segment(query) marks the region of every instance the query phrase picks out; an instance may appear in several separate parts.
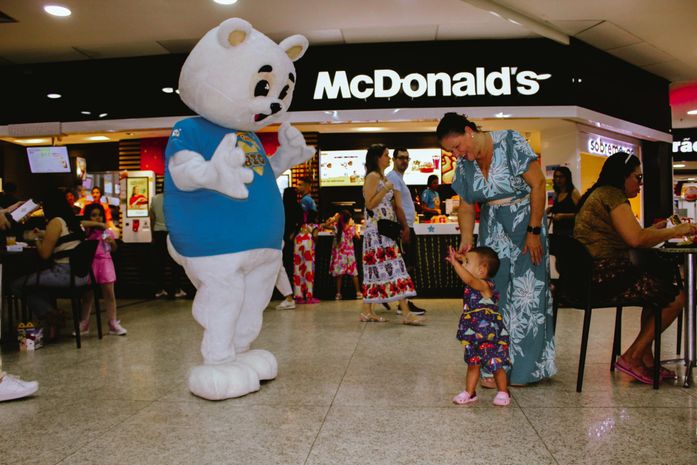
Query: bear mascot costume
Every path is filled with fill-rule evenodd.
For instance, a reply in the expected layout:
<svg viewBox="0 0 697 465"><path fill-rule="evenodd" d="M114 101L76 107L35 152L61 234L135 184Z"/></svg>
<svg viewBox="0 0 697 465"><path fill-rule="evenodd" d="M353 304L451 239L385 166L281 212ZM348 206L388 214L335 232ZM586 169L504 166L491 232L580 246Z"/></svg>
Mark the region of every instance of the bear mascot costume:
<svg viewBox="0 0 697 465"><path fill-rule="evenodd" d="M277 362L273 354L264 350L250 350L250 346L260 333L263 312L270 300L282 261L282 239L285 212L275 179L287 169L312 157L316 151L307 145L300 131L284 122L278 130L279 149L269 158L254 131L280 121L290 105L296 78L293 62L301 57L309 45L305 37L294 35L277 44L242 19L230 18L210 31L195 46L182 67L179 82L181 100L199 116L176 122L166 147L164 206L169 235L168 248L174 260L181 264L197 290L193 305L193 317L204 329L201 349L204 363L191 369L187 386L194 395L211 400L239 397L259 389L261 380L274 379L277 374Z"/></svg>

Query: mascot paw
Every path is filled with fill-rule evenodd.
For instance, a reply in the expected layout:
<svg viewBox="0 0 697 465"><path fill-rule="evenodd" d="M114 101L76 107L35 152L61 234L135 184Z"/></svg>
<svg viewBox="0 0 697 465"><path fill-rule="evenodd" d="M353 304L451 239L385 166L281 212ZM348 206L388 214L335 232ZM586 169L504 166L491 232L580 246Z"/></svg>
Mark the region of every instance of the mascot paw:
<svg viewBox="0 0 697 465"><path fill-rule="evenodd" d="M286 151L291 162L291 166L302 163L313 157L315 153L315 148L307 146L303 135L298 129L285 122L279 127L279 144Z"/></svg>
<svg viewBox="0 0 697 465"><path fill-rule="evenodd" d="M251 350L246 352L237 354L237 362L247 365L253 369L257 374L260 380L270 380L276 378L277 374L277 361L275 357L272 353L265 350Z"/></svg>
<svg viewBox="0 0 697 465"><path fill-rule="evenodd" d="M259 377L254 369L248 365L235 361L218 365L203 365L195 367L191 370L188 383L190 391L197 396L210 400L218 400L239 397L255 391L260 390Z"/></svg>

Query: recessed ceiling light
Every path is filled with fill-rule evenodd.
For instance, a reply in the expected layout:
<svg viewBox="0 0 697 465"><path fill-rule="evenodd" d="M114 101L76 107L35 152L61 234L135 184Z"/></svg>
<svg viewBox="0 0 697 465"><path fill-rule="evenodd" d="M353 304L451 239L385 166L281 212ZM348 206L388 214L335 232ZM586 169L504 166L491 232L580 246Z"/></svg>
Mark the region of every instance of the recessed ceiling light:
<svg viewBox="0 0 697 465"><path fill-rule="evenodd" d="M214 2L223 5L229 5L234 4L238 1L236 0L214 0Z"/></svg>
<svg viewBox="0 0 697 465"><path fill-rule="evenodd" d="M164 87L160 90L162 90L162 92L167 93L169 94L174 92L174 89L171 87Z"/></svg>
<svg viewBox="0 0 697 465"><path fill-rule="evenodd" d="M498 118L507 118L511 116L511 114L505 114L502 112L498 113L497 112L494 116Z"/></svg>
<svg viewBox="0 0 697 465"><path fill-rule="evenodd" d="M377 132L382 130L384 128L378 127L358 127L354 129L359 132Z"/></svg>
<svg viewBox="0 0 697 465"><path fill-rule="evenodd" d="M179 89L176 89L175 92L176 94L180 94L180 93Z"/></svg>
<svg viewBox="0 0 697 465"><path fill-rule="evenodd" d="M687 114L690 115L697 115L697 109L693 110L687 111Z"/></svg>
<svg viewBox="0 0 697 465"><path fill-rule="evenodd" d="M107 113L101 113L100 115L99 113L99 118L103 118L107 116L109 114Z"/></svg>
<svg viewBox="0 0 697 465"><path fill-rule="evenodd" d="M91 112L89 111L81 111L81 114L86 115L91 115Z"/></svg>
<svg viewBox="0 0 697 465"><path fill-rule="evenodd" d="M47 142L47 139L39 138L33 138L29 139L15 139L16 142L30 144L35 144Z"/></svg>
<svg viewBox="0 0 697 465"><path fill-rule="evenodd" d="M87 140L96 141L103 141L110 140L109 137L103 136L99 135L101 136L92 136L87 138Z"/></svg>
<svg viewBox="0 0 697 465"><path fill-rule="evenodd" d="M673 167L676 168L683 168L687 166L684 164L673 164Z"/></svg>
<svg viewBox="0 0 697 465"><path fill-rule="evenodd" d="M58 99L62 97L62 95L57 93L50 93L46 95L48 97L46 98L54 99Z"/></svg>
<svg viewBox="0 0 697 465"><path fill-rule="evenodd" d="M71 15L71 10L65 7L57 5L44 5L44 10L48 13L52 15L62 17L66 17Z"/></svg>

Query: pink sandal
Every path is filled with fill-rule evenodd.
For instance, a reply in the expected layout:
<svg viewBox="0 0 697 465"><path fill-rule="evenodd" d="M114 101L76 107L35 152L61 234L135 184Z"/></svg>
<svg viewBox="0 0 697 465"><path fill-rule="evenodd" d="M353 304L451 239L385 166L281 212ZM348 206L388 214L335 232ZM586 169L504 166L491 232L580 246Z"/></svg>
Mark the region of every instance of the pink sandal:
<svg viewBox="0 0 697 465"><path fill-rule="evenodd" d="M471 396L467 391L463 391L457 395L452 399L452 402L458 405L463 405L476 402L478 399L476 392Z"/></svg>
<svg viewBox="0 0 697 465"><path fill-rule="evenodd" d="M493 405L500 406L508 406L510 403L510 397L508 393L503 391L499 391L495 397L493 401Z"/></svg>

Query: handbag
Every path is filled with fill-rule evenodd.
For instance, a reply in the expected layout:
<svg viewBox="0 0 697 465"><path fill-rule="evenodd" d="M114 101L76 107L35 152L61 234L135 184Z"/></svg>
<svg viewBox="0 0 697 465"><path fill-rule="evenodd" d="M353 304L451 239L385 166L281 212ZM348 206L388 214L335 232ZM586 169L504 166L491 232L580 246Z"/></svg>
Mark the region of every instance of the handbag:
<svg viewBox="0 0 697 465"><path fill-rule="evenodd" d="M402 228L400 223L391 220L385 219L378 219L377 224L378 233L397 242L401 236L401 232ZM371 210L367 210L368 214L371 218L374 217L374 212Z"/></svg>
<svg viewBox="0 0 697 465"><path fill-rule="evenodd" d="M377 229L380 234L397 242L401 235L402 229L400 223L391 220L385 219L379 219L377 223Z"/></svg>

